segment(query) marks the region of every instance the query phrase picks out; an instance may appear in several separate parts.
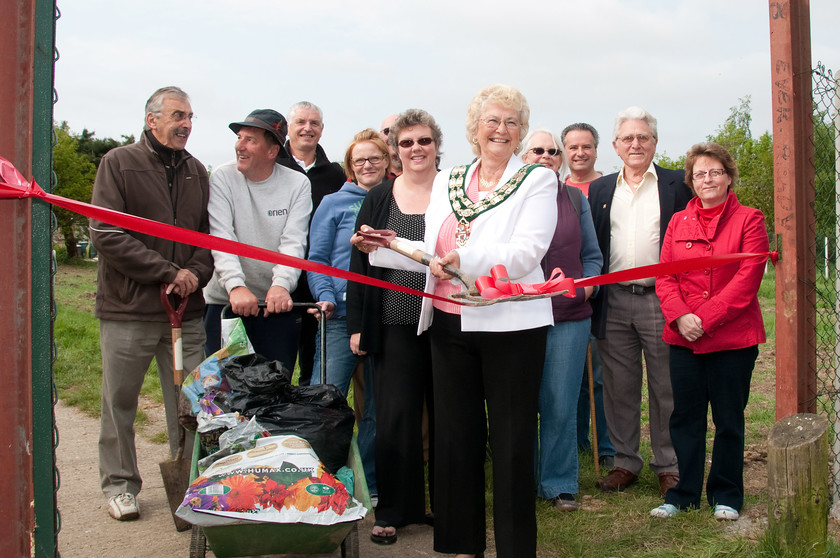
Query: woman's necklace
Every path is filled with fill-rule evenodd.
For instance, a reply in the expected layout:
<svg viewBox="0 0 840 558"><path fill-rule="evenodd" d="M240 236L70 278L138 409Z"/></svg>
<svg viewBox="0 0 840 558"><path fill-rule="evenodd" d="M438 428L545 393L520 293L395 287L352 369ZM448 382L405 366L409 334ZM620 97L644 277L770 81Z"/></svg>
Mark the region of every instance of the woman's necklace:
<svg viewBox="0 0 840 558"><path fill-rule="evenodd" d="M479 180L480 190L490 190L494 188L498 183L498 179L494 180L487 180L479 176Z"/></svg>
<svg viewBox="0 0 840 558"><path fill-rule="evenodd" d="M499 181L504 169L501 168L502 172L492 173L500 175L494 179L487 179L481 176L484 174L484 168L480 166L478 170L479 186L479 190L488 191L494 189L497 185Z"/></svg>

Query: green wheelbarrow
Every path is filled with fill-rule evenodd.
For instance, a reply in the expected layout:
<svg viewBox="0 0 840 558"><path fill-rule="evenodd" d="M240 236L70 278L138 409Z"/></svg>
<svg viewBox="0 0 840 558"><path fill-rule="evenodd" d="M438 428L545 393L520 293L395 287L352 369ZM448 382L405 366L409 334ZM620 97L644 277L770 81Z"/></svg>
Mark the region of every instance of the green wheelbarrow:
<svg viewBox="0 0 840 558"><path fill-rule="evenodd" d="M252 521L244 524L210 527L200 527L193 524L190 551L190 558L203 558L209 548L217 558L267 555L276 554L330 554L340 547L342 558L359 558L358 520L331 525L314 525L301 523L285 524ZM348 457L347 466L353 470L354 476L353 496L370 511L372 507L355 435L354 435ZM196 436L191 469L191 482L198 476L198 461L202 452L199 437Z"/></svg>
<svg viewBox="0 0 840 558"><path fill-rule="evenodd" d="M275 523L252 521L231 525L201 527L193 524L190 548L190 558L203 558L209 548L219 558L269 555L276 554L327 554L335 552L340 546L342 558L359 558L358 520L329 525L316 525L301 523ZM355 434L351 442L346 465L353 471L354 481L352 496L368 510L373 510ZM190 483L198 477L198 460L204 456L200 438L196 435L192 457ZM320 320L321 336L321 354L325 356L326 338L324 321ZM321 358L321 383L326 383L326 359ZM313 303L295 303L294 307L319 308Z"/></svg>

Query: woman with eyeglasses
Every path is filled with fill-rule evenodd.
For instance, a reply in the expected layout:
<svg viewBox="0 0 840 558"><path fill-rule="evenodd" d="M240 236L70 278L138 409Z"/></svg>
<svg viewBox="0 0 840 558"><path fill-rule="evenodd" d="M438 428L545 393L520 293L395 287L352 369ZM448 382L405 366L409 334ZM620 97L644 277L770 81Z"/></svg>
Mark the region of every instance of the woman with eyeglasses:
<svg viewBox="0 0 840 558"><path fill-rule="evenodd" d="M428 333L417 335L421 304L420 297L352 283L348 289L348 327L354 352L373 354L378 423L376 450L377 487L379 499L371 539L377 544L392 544L397 538L396 528L406 525L428 522L426 514L423 420L424 402L428 408L430 443L433 439L432 365ZM357 217L357 228L365 225L378 229L390 229L421 247L425 232L425 214L440 159L442 132L432 116L424 110L410 109L399 115L389 128L389 143L401 160L402 175L384 182L366 197ZM425 287L425 271L409 271L369 265L367 254L353 249L349 270L422 291ZM429 466L430 503L433 503L433 467ZM428 462L434 462L432 450Z"/></svg>
<svg viewBox="0 0 840 558"><path fill-rule="evenodd" d="M674 396L674 408L669 425L679 467L679 483L665 494L665 503L649 512L653 517L672 517L681 510L700 507L704 475L708 407L711 406L715 430L710 469L706 484L706 498L717 520L737 520L743 503L744 411L748 400L752 373L758 353L758 344L767 341L757 294L764 272L764 259L752 258L735 263L658 277L656 281L656 290L666 322L662 339L670 345L670 373ZM735 161L726 149L714 142L696 144L687 152L685 177L695 195L684 210L673 215L665 234L660 261L666 263L699 257L746 252L760 253L769 251L769 242L762 211L741 205L732 189L737 184L738 170Z"/></svg>
<svg viewBox="0 0 840 558"><path fill-rule="evenodd" d="M440 173L435 178L425 219L424 251L436 254L426 273L426 291L445 300L423 298L418 333L429 331L432 354L435 426L434 550L463 557L482 555L485 548L485 462L488 431L493 464L494 524L496 550L499 557L524 557L536 555L536 527L533 468L538 395L545 354L546 331L552 323L551 302L546 299L481 306L462 306L446 298L460 289L442 267L447 264L458 267L474 278L485 275L498 263L505 266L511 281L531 284L545 281L540 263L547 250L556 224L557 175L541 165L525 165L518 156L528 130L529 108L524 96L513 87L492 84L479 92L468 105L466 135L478 160ZM408 267L409 260L387 250L375 250L372 263Z"/></svg>
<svg viewBox="0 0 840 558"><path fill-rule="evenodd" d="M551 299L554 324L548 331L545 361L539 395L539 435L537 440L535 469L537 496L550 501L554 508L561 511L575 511L580 509L574 495L578 493L577 406L579 390L582 381L589 335L592 308L588 301L595 287L580 287L573 298L558 295ZM552 240L542 264L547 280L555 268L560 268L567 277L578 278L599 275L603 262L595 231L590 207L581 190L562 182L560 178L566 174L567 157L560 141L551 131L542 129L534 132L527 138L523 162L543 164L559 175L556 199L557 221Z"/></svg>
<svg viewBox="0 0 840 558"><path fill-rule="evenodd" d="M390 158L388 148L375 130L367 129L357 133L345 154L344 167L348 180L338 192L325 196L313 216L310 231L309 261L349 270L352 247L349 241L354 232L356 216L363 201L370 190L381 183L389 168ZM358 443L367 482L371 495L376 496L374 444L376 427L374 394L371 363L364 355L353 351L346 321L346 302L347 280L318 273L306 272L311 292L321 311L319 319L326 319L326 367L327 383L337 386L346 397L351 378L359 360L363 358L365 371L364 414L358 429ZM321 355L320 329L316 338L316 351L314 359L314 370L320 369ZM320 374L314 373L311 380L312 385L320 383Z"/></svg>

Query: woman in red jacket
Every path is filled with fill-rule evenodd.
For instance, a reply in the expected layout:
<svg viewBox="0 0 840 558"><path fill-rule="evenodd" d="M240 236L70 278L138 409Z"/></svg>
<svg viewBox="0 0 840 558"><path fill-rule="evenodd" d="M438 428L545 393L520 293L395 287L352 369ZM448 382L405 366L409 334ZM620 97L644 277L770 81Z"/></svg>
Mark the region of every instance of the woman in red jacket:
<svg viewBox="0 0 840 558"><path fill-rule="evenodd" d="M674 410L670 419L670 432L678 458L680 482L665 495L665 504L651 510L652 517L672 517L682 509L699 508L703 485L705 458L707 411L711 404L715 432L711 466L706 487L707 498L717 520L737 520L743 501L744 410L748 401L751 377L760 344L767 340L757 296L765 261L753 258L736 263L659 277L656 281L656 290L666 322L662 339L670 345L670 373L674 395ZM743 252L768 252L769 243L762 211L740 205L732 189L738 178L737 166L728 151L716 143L699 143L688 151L685 164L687 183L691 184L696 195L683 211L675 214L669 223L662 247L660 263L705 256Z"/></svg>

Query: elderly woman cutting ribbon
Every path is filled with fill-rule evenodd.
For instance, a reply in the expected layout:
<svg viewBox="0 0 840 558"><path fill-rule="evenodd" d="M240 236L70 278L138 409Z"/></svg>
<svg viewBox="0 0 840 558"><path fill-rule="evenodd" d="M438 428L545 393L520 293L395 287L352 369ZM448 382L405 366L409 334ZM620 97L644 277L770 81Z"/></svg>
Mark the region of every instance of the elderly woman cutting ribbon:
<svg viewBox="0 0 840 558"><path fill-rule="evenodd" d="M429 330L432 349L435 421L435 551L466 556L481 554L485 547L485 504L484 467L488 430L493 459L494 523L498 557L536 555L533 443L536 433L537 401L544 359L547 327L553 323L550 300L540 299L488 306L469 307L439 300L423 299L418 333ZM525 165L516 155L528 130L529 108L521 92L509 86L495 85L482 89L468 105L467 136L478 159L473 164L442 171L435 179L427 212L423 250L437 255L427 269L387 249L371 253L372 265L423 270L427 273L426 292L445 297L462 289L442 267L450 263L473 277L485 276L494 265L504 265L512 282L536 284L545 280L540 263L549 246L557 220L556 202L557 180L553 171L539 165ZM358 234L355 243L363 242Z"/></svg>

